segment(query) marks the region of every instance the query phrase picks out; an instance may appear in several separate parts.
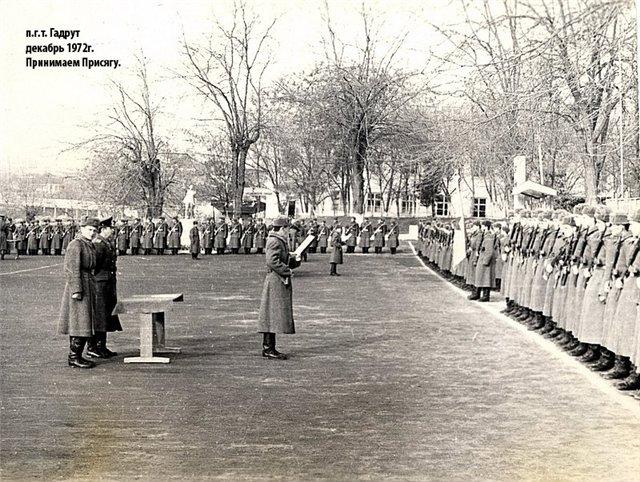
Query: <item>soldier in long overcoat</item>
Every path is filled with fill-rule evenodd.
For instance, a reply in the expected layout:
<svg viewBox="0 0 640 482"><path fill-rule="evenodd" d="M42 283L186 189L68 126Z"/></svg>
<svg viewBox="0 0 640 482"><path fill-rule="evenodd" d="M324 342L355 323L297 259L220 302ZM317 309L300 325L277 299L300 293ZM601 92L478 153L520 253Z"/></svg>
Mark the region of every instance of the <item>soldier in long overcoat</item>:
<svg viewBox="0 0 640 482"><path fill-rule="evenodd" d="M215 224L212 218L206 218L202 223L200 227L201 233L201 239L202 249L204 250L204 254L207 255L211 254L212 252L214 240Z"/></svg>
<svg viewBox="0 0 640 482"><path fill-rule="evenodd" d="M26 237L27 229L25 225L24 220L20 219L16 219L16 227L14 231L15 249L16 247L17 256L25 254L26 248Z"/></svg>
<svg viewBox="0 0 640 482"><path fill-rule="evenodd" d="M363 255L368 253L371 241L372 229L373 229L370 221L365 218L360 228L360 234L359 247L361 248Z"/></svg>
<svg viewBox="0 0 640 482"><path fill-rule="evenodd" d="M475 286L480 292L478 301L485 302L490 301L490 290L495 287L495 265L497 254L498 245L496 233L491 228L492 226L490 221L487 220L482 223L481 229L482 233L481 241L478 247L478 253L475 272Z"/></svg>
<svg viewBox="0 0 640 482"><path fill-rule="evenodd" d="M62 254L62 245L64 233L64 230L61 219L55 219L55 226L52 226L51 237L51 244L50 249L53 250L54 254L58 256Z"/></svg>
<svg viewBox="0 0 640 482"><path fill-rule="evenodd" d="M172 224L168 234L168 247L171 251L171 255L177 255L180 247L181 241L181 237L183 232L183 228L182 224L177 217L173 217Z"/></svg>
<svg viewBox="0 0 640 482"><path fill-rule="evenodd" d="M94 271L96 290L96 315L94 325L94 336L89 340L87 348L87 355L93 358L108 358L118 355L107 348L107 332L122 331L118 315L111 315L117 303L117 258L116 249L113 243L113 230L112 217L100 221L100 232L93 240L96 252L96 263Z"/></svg>
<svg viewBox="0 0 640 482"><path fill-rule="evenodd" d="M387 232L387 227L385 223L384 219L379 219L378 224L373 233L374 242L373 240L374 249L376 254L381 254L382 250L385 245L385 236Z"/></svg>
<svg viewBox="0 0 640 482"><path fill-rule="evenodd" d="M64 222L64 227L62 241L62 248L65 253L68 246L72 239L74 239L77 233L77 227L73 220L68 220Z"/></svg>
<svg viewBox="0 0 640 482"><path fill-rule="evenodd" d="M267 238L266 249L266 257L267 273L264 283L261 299L258 322L258 331L263 334L263 356L272 359L287 359L286 355L279 353L276 349L276 333L295 334L292 301L292 270L300 265L300 259L290 257L288 246L288 236L287 229L289 225L288 217L280 216L273 221L272 230Z"/></svg>
<svg viewBox="0 0 640 482"><path fill-rule="evenodd" d="M116 239L118 254L122 256L122 255L126 255L127 250L129 247L129 241L131 234L131 226L129 226L127 219L123 219L117 231Z"/></svg>
<svg viewBox="0 0 640 482"><path fill-rule="evenodd" d="M387 239L387 243L390 250L391 254L396 254L397 247L399 246L399 227L396 220L392 220L390 225Z"/></svg>
<svg viewBox="0 0 640 482"><path fill-rule="evenodd" d="M154 246L154 241L155 225L151 219L147 218L144 224L142 236L142 246L144 255L150 255Z"/></svg>
<svg viewBox="0 0 640 482"><path fill-rule="evenodd" d="M309 228L307 234L315 236L308 248L308 253L316 253L318 245L318 231L319 227L316 219L311 219Z"/></svg>
<svg viewBox="0 0 640 482"><path fill-rule="evenodd" d="M43 218L43 224L39 232L40 236L39 243L39 247L43 255L50 255L51 243L52 232L52 228L50 224L50 220L47 218Z"/></svg>
<svg viewBox="0 0 640 482"><path fill-rule="evenodd" d="M96 320L96 290L93 272L96 265L96 251L92 239L96 235L100 220L93 218L88 218L81 223L80 235L71 241L68 245L64 260L64 271L66 281L61 304L60 314L58 322L58 333L70 336L70 352L68 358L68 366L83 368L92 368L96 364L83 358L82 353L87 340L94 335L94 328Z"/></svg>
<svg viewBox="0 0 640 482"><path fill-rule="evenodd" d="M164 216L160 216L158 224L156 226L153 238L153 246L155 250L157 255L163 255L167 245L167 236L169 228Z"/></svg>
<svg viewBox="0 0 640 482"><path fill-rule="evenodd" d="M342 246L343 244L340 230L336 229L331 232L331 239L330 243L332 248L332 251L330 259L330 276L340 276L337 272L337 264L343 264L343 253Z"/></svg>
<svg viewBox="0 0 640 482"><path fill-rule="evenodd" d="M141 246L141 241L143 230L140 218L136 218L130 227L129 244L131 251L131 255L137 255Z"/></svg>
<svg viewBox="0 0 640 482"><path fill-rule="evenodd" d="M194 260L198 259L198 255L200 252L201 247L200 242L200 233L197 219L195 220L189 234L190 242L190 251L191 255Z"/></svg>
<svg viewBox="0 0 640 482"><path fill-rule="evenodd" d="M224 254L227 244L227 239L229 228L228 224L226 224L224 218L221 217L215 227L214 234L214 247L216 250L217 254Z"/></svg>
<svg viewBox="0 0 640 482"><path fill-rule="evenodd" d="M38 255L39 244L40 230L39 221L35 220L30 223L29 229L27 233L27 249L29 255Z"/></svg>
<svg viewBox="0 0 640 482"><path fill-rule="evenodd" d="M233 218L233 220L229 230L229 248L233 254L238 254L241 244L241 240L243 231L242 226L237 218Z"/></svg>
<svg viewBox="0 0 640 482"><path fill-rule="evenodd" d="M266 241L268 233L267 228L262 218L258 218L255 227L254 240L254 244L256 248L258 254L263 254L263 251L266 245Z"/></svg>
<svg viewBox="0 0 640 482"><path fill-rule="evenodd" d="M345 234L347 235L346 244L346 253L355 253L355 248L357 244L357 238L359 234L359 226L357 222L355 217L352 217L350 222L346 229Z"/></svg>
<svg viewBox="0 0 640 482"><path fill-rule="evenodd" d="M328 239L330 230L327 225L326 227L326 223L323 219L320 224L318 228L318 233L317 238L318 240L317 247L320 248L320 252L325 254L328 246Z"/></svg>
<svg viewBox="0 0 640 482"><path fill-rule="evenodd" d="M245 222L241 239L241 245L244 250L244 254L250 254L253 247L254 234L255 228L253 222L253 220L249 218Z"/></svg>

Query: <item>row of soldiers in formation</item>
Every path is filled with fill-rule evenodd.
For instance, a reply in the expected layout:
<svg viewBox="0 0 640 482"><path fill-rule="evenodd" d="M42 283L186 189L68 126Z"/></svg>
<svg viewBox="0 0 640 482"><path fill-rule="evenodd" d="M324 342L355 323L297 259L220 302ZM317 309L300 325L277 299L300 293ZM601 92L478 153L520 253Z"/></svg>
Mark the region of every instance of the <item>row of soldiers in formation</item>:
<svg viewBox="0 0 640 482"><path fill-rule="evenodd" d="M507 304L503 312L556 343L572 355L609 379L618 381L617 387L622 390L640 389L640 241L640 210L629 216L625 213L613 213L604 205L594 206L579 204L570 212L563 210L518 211L503 224L486 221L469 223L466 230L466 258L455 266L453 260L455 235L462 236L456 223L422 223L420 230L420 251L430 264L455 283L471 290L470 300L489 301L490 290L499 289Z"/></svg>
<svg viewBox="0 0 640 482"><path fill-rule="evenodd" d="M335 231L345 236L346 253L354 253L357 246L366 254L372 246L376 253L381 253L386 245L394 255L399 243L399 228L395 219L388 224L380 218L375 226L368 218L359 224L353 219L344 227L337 218L332 224L314 219L294 221L289 228L289 244L292 251L310 234L316 236L308 251L325 253L331 242L331 236ZM195 258L201 253L207 255L212 253L223 254L229 251L237 255L241 250L248 255L255 248L257 254L262 254L270 227L261 218L227 219L222 217L216 222L211 218L199 222L195 220L189 234L191 255ZM0 220L0 255L14 251L18 255L61 255L78 233L78 224L73 220L51 219L35 220L28 223L21 219L13 221L2 216ZM158 221L135 219L131 221L124 219L113 225L113 237L118 254L152 254L163 255L167 250L174 255L180 250L183 224L176 216L168 221L162 216Z"/></svg>

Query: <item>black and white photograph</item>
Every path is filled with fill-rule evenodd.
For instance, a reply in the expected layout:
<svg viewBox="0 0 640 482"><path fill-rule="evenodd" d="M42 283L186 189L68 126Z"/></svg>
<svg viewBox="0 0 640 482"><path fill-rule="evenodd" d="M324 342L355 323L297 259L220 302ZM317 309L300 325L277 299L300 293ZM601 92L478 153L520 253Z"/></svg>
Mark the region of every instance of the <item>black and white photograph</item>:
<svg viewBox="0 0 640 482"><path fill-rule="evenodd" d="M640 481L640 0L0 0L0 481L208 481Z"/></svg>

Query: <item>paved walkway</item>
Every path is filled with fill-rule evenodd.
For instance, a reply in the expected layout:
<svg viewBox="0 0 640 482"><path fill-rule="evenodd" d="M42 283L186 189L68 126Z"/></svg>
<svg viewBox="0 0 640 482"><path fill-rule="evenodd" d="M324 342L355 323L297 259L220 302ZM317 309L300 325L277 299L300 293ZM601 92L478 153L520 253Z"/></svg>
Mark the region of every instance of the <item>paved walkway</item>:
<svg viewBox="0 0 640 482"><path fill-rule="evenodd" d="M259 256L212 257L193 263L187 256L120 259L120 294L184 291L185 305L171 314L169 338L184 351L167 366L122 365L120 356L88 372L65 367L66 340L51 335L62 288L56 281L61 266L25 271L57 262L51 258L19 260L15 265L0 263L0 293L2 388L0 453L4 478L191 478L322 478L351 480L355 478L446 479L632 480L640 478L640 414L637 401L615 392L588 371L508 319L495 314L499 308L467 302L455 290L424 267L405 244L400 255L347 256L339 278L328 278L328 257L317 255L299 269L293 283L298 335L279 337L279 345L293 356L286 363L262 360L255 325L264 270ZM125 332L112 336L112 349L131 355L137 344L136 326L125 320Z"/></svg>

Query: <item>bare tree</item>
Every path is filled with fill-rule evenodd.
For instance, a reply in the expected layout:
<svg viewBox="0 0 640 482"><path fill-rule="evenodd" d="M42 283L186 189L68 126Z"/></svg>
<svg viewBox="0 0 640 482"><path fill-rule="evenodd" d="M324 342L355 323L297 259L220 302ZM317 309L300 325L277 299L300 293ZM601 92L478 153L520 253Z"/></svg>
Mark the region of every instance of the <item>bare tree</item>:
<svg viewBox="0 0 640 482"><path fill-rule="evenodd" d="M245 178L247 155L252 145L258 141L262 127L262 99L264 95L263 76L269 64L269 58L266 53L267 45L275 20L263 28L255 16L251 16L243 2L234 6L233 17L230 27L217 22L215 31L210 37L206 45L197 46L184 40L184 49L188 72L183 76L211 105L222 117L226 130L228 145L231 155L233 202L235 212L240 214L245 186Z"/></svg>

